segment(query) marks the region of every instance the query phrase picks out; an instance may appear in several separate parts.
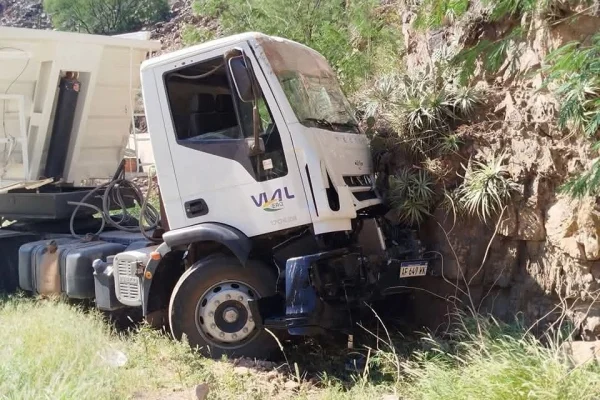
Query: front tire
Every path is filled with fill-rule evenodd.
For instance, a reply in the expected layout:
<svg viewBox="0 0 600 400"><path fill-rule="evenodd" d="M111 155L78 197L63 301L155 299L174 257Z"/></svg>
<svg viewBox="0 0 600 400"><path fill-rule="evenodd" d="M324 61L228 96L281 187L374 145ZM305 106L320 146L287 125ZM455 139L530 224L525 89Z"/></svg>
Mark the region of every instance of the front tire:
<svg viewBox="0 0 600 400"><path fill-rule="evenodd" d="M261 262L250 260L243 267L237 258L225 256L214 256L198 261L187 271L182 276L175 287L171 296L169 308L169 322L172 334L176 339L181 340L184 333L191 347L198 349L203 355L213 358L220 358L224 355L238 357L269 358L277 348L277 344L272 336L263 329L259 329L254 323L247 303L249 299L271 296L276 292L276 274Z"/></svg>

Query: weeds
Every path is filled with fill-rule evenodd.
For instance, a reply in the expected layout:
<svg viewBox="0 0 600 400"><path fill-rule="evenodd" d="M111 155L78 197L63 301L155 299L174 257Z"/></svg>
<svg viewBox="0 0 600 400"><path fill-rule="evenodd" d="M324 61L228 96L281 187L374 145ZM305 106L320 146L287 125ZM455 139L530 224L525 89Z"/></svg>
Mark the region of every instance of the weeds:
<svg viewBox="0 0 600 400"><path fill-rule="evenodd" d="M398 93L398 88L400 84L400 77L394 73L385 74L377 78L369 87L364 95L361 95L358 101L360 110L362 109L366 118L372 117L388 113L393 105L397 103Z"/></svg>
<svg viewBox="0 0 600 400"><path fill-rule="evenodd" d="M600 34L596 34L591 40L590 45L585 46L578 42L571 42L552 52L546 59L547 64L543 70L548 74L545 85L549 87L554 86L553 90L561 104L558 121L560 128L566 128L595 142L591 150L596 153L600 148L600 144L597 140L597 135L600 130ZM577 197L596 194L600 185L600 164L596 161L582 174L570 180L561 187L561 191Z"/></svg>
<svg viewBox="0 0 600 400"><path fill-rule="evenodd" d="M474 161L465 168L465 174L463 183L457 190L458 207L464 209L469 215L477 215L482 221L486 222L494 214L498 212L510 199L513 193L517 190L517 186L508 173L503 163L503 156L493 158L487 162Z"/></svg>
<svg viewBox="0 0 600 400"><path fill-rule="evenodd" d="M472 116L475 110L476 105L482 103L481 93L473 87L465 86L460 86L452 89L449 98L449 102L454 109L453 115L459 115L464 118Z"/></svg>
<svg viewBox="0 0 600 400"><path fill-rule="evenodd" d="M440 153L444 154L453 153L457 152L462 144L461 139L455 134L443 135L440 141L439 148Z"/></svg>
<svg viewBox="0 0 600 400"><path fill-rule="evenodd" d="M400 220L411 225L419 225L429 213L435 195L433 182L428 174L422 170L417 170L401 169L397 175L389 177L389 187L388 200L391 205L396 211Z"/></svg>
<svg viewBox="0 0 600 400"><path fill-rule="evenodd" d="M369 333L377 340L376 348L365 348L367 367L358 371L352 379L343 380L324 369L320 376L320 383L307 391L304 387L307 381L301 365L288 355L291 379L304 384L299 392L273 391L264 375L253 372L238 374L231 363L206 359L193 352L185 342L177 342L145 325L121 336L110 329L99 313L68 305L59 301L37 301L19 298L0 301L0 320L4 329L0 332L0 398L15 399L27 398L96 399L135 398L159 398L185 391L199 383L206 383L211 387L211 399L245 398L279 400L295 398L328 399L379 399L392 393L408 400L461 399L593 399L600 395L596 381L600 368L592 364L572 369L561 353L562 337L558 335L546 345L527 333L521 324L505 324L473 314L457 313L452 328L444 338L425 334L411 355L400 354L397 341L376 313L377 319L383 328Z"/></svg>
<svg viewBox="0 0 600 400"><path fill-rule="evenodd" d="M561 342L557 341L544 345L536 338L528 334L524 334L524 329L518 325L502 323L491 318L469 317L462 315L458 319L450 342L437 339L430 335L424 338L425 350L418 351L412 359L402 364L402 371L407 377L406 383L409 393L408 397L415 399L463 399L467 398L480 399L593 399L600 395L600 389L593 383L599 370L595 365L573 370L565 361L560 347Z"/></svg>
<svg viewBox="0 0 600 400"><path fill-rule="evenodd" d="M439 27L447 22L453 21L461 16L467 11L469 4L469 0L424 0L421 4L414 23L415 27L422 29L425 28Z"/></svg>
<svg viewBox="0 0 600 400"><path fill-rule="evenodd" d="M205 42L211 40L215 38L215 33L203 27L186 24L183 28L181 32L181 37L182 41L185 46L189 46Z"/></svg>
<svg viewBox="0 0 600 400"><path fill-rule="evenodd" d="M453 144L458 144L457 137L451 133L453 124L472 115L477 105L482 101L480 93L474 88L449 84L441 77L446 69L442 67L435 71L430 70L401 77L395 74L387 75L375 81L372 87L361 96L360 107L367 117L375 116L387 122L403 142L407 144L416 154L428 155L438 150L457 150Z"/></svg>

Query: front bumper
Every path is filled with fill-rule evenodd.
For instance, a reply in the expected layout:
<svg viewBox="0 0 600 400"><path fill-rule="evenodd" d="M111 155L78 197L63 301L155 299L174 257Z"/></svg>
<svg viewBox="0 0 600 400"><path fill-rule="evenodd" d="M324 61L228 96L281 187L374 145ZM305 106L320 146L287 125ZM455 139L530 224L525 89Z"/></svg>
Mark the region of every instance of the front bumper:
<svg viewBox="0 0 600 400"><path fill-rule="evenodd" d="M404 260L386 260L383 265L373 266L365 264L369 261L362 257L356 257L357 263L356 268L361 270L362 278L357 292L356 284L351 297L327 298L318 292L324 290L316 285L313 267L317 263L333 263L345 258L352 260L356 253L356 249L344 248L336 250L292 258L287 261L285 272L285 298L279 297L280 304L284 304L274 317L262 319L262 315L272 315L277 302L272 298L254 301L249 305L257 324L276 329L285 329L292 335L313 335L333 330L351 333L352 327L352 312L367 302L381 299L389 295L408 291L414 284L414 277L400 277L402 268L411 267L427 266L425 276L432 275L430 259Z"/></svg>

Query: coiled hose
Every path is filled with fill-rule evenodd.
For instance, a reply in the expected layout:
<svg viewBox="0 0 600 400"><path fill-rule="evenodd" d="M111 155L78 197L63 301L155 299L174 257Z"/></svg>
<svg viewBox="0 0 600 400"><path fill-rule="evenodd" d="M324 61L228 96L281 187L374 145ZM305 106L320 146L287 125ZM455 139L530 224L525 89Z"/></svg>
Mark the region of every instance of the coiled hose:
<svg viewBox="0 0 600 400"><path fill-rule="evenodd" d="M82 237L75 232L74 225L75 218L80 208L85 207L91 208L102 216L101 228L93 235L97 235L104 231L107 224L119 230L132 233L139 232L147 239L154 242L158 242L159 240L150 236L147 232L156 228L160 221L160 213L148 200L152 185L152 175L149 171L148 188L147 195L144 197L138 186L132 182L124 178L124 170L120 167L119 171L111 181L97 187L91 191L79 202L69 202L68 204L76 206L70 218L70 231L73 236L77 238ZM128 194L127 192L132 193L134 201L141 206L138 226L126 225L133 217L127 208L127 203L125 198ZM120 206L122 214L120 219L115 221L110 213L111 209L111 204L116 204ZM95 196L102 197L102 209L85 201ZM148 225L143 225L146 221Z"/></svg>

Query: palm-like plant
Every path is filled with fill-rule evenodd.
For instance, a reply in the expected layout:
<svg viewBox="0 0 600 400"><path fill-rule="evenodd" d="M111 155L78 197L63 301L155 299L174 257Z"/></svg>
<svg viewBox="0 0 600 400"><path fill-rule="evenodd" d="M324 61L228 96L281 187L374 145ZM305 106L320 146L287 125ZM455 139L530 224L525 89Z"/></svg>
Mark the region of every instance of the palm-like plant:
<svg viewBox="0 0 600 400"><path fill-rule="evenodd" d="M600 131L600 32L592 38L590 45L585 46L577 42L571 42L557 49L546 58L547 65L544 69L548 74L546 85L556 84L555 93L561 103L558 122L560 126L582 134L591 140L597 141L597 136ZM574 196L580 196L598 193L600 186L600 162L594 162L588 171L570 180L560 189ZM591 151L598 151L600 147L596 143Z"/></svg>
<svg viewBox="0 0 600 400"><path fill-rule="evenodd" d="M401 81L397 75L392 73L393 74L386 74L376 79L371 87L365 92L363 97L359 102L360 109L365 113L365 117L369 118L387 112L389 108L397 102L397 96Z"/></svg>
<svg viewBox="0 0 600 400"><path fill-rule="evenodd" d="M443 135L440 141L438 148L440 153L443 154L453 153L458 151L462 142L458 135L454 134Z"/></svg>
<svg viewBox="0 0 600 400"><path fill-rule="evenodd" d="M510 199L513 193L517 190L517 186L510 176L503 163L503 156L493 158L487 162L474 161L465 168L466 170L463 183L457 190L458 205L471 215L476 215L485 222L493 215L499 211Z"/></svg>
<svg viewBox="0 0 600 400"><path fill-rule="evenodd" d="M419 225L429 213L429 210L433 202L435 195L433 181L425 171L421 170L416 171L407 169L402 169L394 176L390 177L388 199L390 204L396 211L400 220L411 225Z"/></svg>
<svg viewBox="0 0 600 400"><path fill-rule="evenodd" d="M412 132L421 132L431 130L440 129L445 126L448 119L455 117L450 108L449 95L445 88L439 86L434 78L429 78L425 76L417 76L413 77L406 77L399 96L399 109L406 115L408 126Z"/></svg>
<svg viewBox="0 0 600 400"><path fill-rule="evenodd" d="M483 101L479 92L476 88L468 86L458 86L460 87L453 88L451 92L449 101L452 105L454 112L462 117L468 117L472 115L475 109L476 105Z"/></svg>

